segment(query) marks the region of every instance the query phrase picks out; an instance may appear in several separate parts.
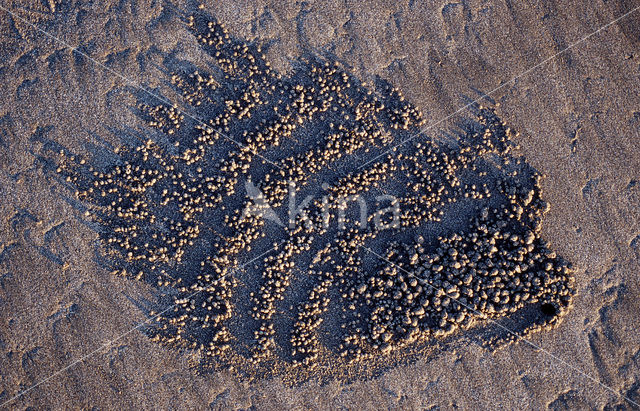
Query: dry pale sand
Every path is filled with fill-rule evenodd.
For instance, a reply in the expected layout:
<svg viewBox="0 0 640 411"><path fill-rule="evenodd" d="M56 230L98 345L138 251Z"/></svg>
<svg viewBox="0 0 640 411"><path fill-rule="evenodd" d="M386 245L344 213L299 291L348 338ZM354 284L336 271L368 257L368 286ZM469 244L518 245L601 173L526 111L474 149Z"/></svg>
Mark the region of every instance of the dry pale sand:
<svg viewBox="0 0 640 411"><path fill-rule="evenodd" d="M75 199L47 171L51 166L47 152L64 148L80 153L107 151L118 143L117 133L142 130L143 124L133 110L138 85L166 91L168 82L163 59L167 54L203 67L209 63L180 18L194 10L193 3L144 1L1 0L0 67L2 90L0 101L0 403L3 408L86 409L307 409L633 409L640 401L640 277L640 9L614 22L640 5L638 0L578 1L497 1L313 2L223 1L204 7L236 36L269 44L267 59L282 73L303 53L331 54L365 82L379 75L397 87L424 113L429 132L442 131L468 113L460 108L487 93L500 116L519 133L520 153L544 175L544 196L551 206L544 222L543 235L557 252L575 265L576 291L572 307L558 328L529 335L525 341L491 352L463 335L453 344L441 345L407 364L394 366L372 379L315 381L292 386L277 378L243 381L226 372L201 375L190 366L188 355L158 345L134 327L146 319L144 304L155 299L153 287L109 274L99 263L95 228L82 217Z"/></svg>

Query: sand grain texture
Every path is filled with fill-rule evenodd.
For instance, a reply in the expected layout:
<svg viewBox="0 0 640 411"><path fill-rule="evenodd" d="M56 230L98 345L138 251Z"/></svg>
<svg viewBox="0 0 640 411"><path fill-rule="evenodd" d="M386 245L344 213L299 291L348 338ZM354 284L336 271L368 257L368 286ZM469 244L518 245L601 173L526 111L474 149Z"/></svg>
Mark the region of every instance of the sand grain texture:
<svg viewBox="0 0 640 411"><path fill-rule="evenodd" d="M575 267L576 291L572 309L558 328L526 337L548 353L521 342L493 352L465 338L436 349L416 361L390 369L378 377L345 383L309 381L293 388L276 379L244 383L225 373L199 375L190 367L189 357L156 344L136 330L5 405L11 408L147 408L194 409L363 408L478 409L483 408L630 409L633 405L550 356L549 352L635 402L640 402L640 345L638 341L640 236L640 10L510 83L512 79L639 5L637 1L609 1L586 5L573 1L545 2L374 2L221 2L205 8L236 36L269 44L267 58L277 70L288 72L291 62L307 51L333 55L362 80L387 79L424 113L427 126L437 123L464 105L507 83L490 96L503 120L520 132L520 151L531 165L546 175L542 188L551 207L544 221L543 236ZM137 85L166 91L167 79L162 57L166 53L205 67L207 60L180 20L194 5L139 1L94 3L53 1L3 1L1 10L0 51L2 92L0 108L0 402L5 402L146 320L141 302L154 301L153 287L111 275L97 263L95 233L78 211L77 201L46 172L51 166L47 151L67 148L78 153L110 152L122 130L137 133L145 126L133 110ZM27 20L99 62L101 67L20 20ZM429 131L444 130L455 117Z"/></svg>

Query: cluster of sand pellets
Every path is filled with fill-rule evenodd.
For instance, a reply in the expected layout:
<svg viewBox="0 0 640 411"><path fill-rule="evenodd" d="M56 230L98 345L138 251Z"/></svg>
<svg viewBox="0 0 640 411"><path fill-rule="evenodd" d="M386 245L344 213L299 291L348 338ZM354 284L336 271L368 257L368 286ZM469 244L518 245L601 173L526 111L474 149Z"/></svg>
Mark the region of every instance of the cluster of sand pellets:
<svg viewBox="0 0 640 411"><path fill-rule="evenodd" d="M527 310L517 336L555 325L570 306L574 282L568 264L552 252L540 236L543 215L549 207L541 197L540 175L512 152L511 131L490 108L477 107L472 121L460 126L455 138L439 139L422 135L392 150L388 149L416 135L424 123L420 111L384 80L368 87L335 63L316 57L301 58L286 76L270 68L259 45L231 38L221 24L200 14L189 19L189 26L203 50L208 53L218 66L208 72L191 69L177 70L171 80L184 97L186 111L166 105L140 104L140 115L159 137L118 148L113 161L101 165L68 152L61 153L58 170L85 206L87 216L98 224L105 256L114 273L154 284L161 293L149 333L152 339L195 355L203 366L221 365L247 369L311 369L320 365L336 373L340 364L362 363L449 335L460 329ZM506 334L495 345L516 339L516 335ZM292 198L299 204L295 214L290 214Z"/></svg>

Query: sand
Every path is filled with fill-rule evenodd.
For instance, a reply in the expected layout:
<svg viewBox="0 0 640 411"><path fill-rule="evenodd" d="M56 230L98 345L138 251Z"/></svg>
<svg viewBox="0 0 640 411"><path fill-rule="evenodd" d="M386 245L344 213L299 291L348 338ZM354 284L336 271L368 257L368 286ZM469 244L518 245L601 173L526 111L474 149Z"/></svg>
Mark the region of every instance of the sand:
<svg viewBox="0 0 640 411"><path fill-rule="evenodd" d="M466 335L436 346L408 364L395 366L374 378L306 382L292 387L278 378L244 381L227 372L201 374L192 369L189 355L156 344L135 328L157 297L154 287L110 274L100 263L95 227L85 219L75 198L51 175L49 151L64 148L80 153L110 152L126 130L132 135L146 131L134 108L139 85L166 93L168 80L162 58L165 52L205 68L208 60L180 20L194 5L133 2L95 5L37 1L0 3L16 16L2 12L2 104L0 115L1 220L0 225L0 400L7 408L251 408L499 408L568 409L632 407L638 397L640 356L637 335L640 234L638 74L639 16L634 13L581 41L586 36L640 5L633 1L597 3L588 8L576 3L545 4L412 2L399 4L307 2L290 6L255 2L222 4L205 8L228 27L232 35L269 44L267 58L276 69L287 73L292 62L304 53L331 54L365 82L380 76L399 88L424 114L429 133L445 130L468 113L459 109L487 92L500 117L521 134L516 140L525 159L547 177L542 181L545 199L550 203L542 234L575 267L576 291L572 308L558 328L526 336L538 349L524 341L493 352ZM54 40L21 19L25 19L60 40ZM70 51L69 44L96 61Z"/></svg>

